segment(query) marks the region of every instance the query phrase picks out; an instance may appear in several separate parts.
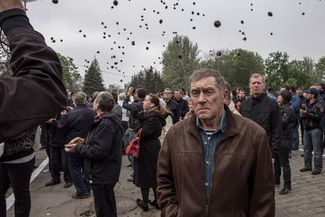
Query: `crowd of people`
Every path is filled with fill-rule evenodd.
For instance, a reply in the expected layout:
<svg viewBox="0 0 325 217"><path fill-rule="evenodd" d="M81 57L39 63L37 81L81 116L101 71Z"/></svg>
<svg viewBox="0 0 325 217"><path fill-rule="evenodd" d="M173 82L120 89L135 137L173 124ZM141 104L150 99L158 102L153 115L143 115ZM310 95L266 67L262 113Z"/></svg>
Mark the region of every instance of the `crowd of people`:
<svg viewBox="0 0 325 217"><path fill-rule="evenodd" d="M287 194L292 190L291 181L291 171L290 160L291 152L303 147L304 164L299 172L308 172L312 175L318 175L322 172L323 160L325 121L325 84L315 84L305 90L285 85L275 94L268 90L265 77L261 74L255 73L249 77L249 94L242 88L233 89L220 73L210 69L201 69L194 71L189 79L189 97L184 88L173 89L169 88L158 94L148 93L144 87L130 88L123 93L96 92L89 96L82 92L73 93L69 99L61 79L61 69L59 61L54 51L47 47L42 36L31 27L20 0L1 0L0 5L0 25L7 36L12 54L11 62L14 76L0 80L0 93L2 100L0 109L0 216L6 216L6 193L11 185L15 198L15 216L29 216L31 205L29 183L35 160L33 148L37 126L41 125L42 133L41 139L49 158L50 179L44 187L57 185L61 182L60 171L64 173L64 188L75 187L74 199L82 199L90 197L92 192L97 216L117 216L114 187L119 180L123 151L130 141L137 135L140 142L139 157L129 157L132 173L128 180L141 189L141 197L135 201L143 211L148 211L149 205L161 210L161 216L179 216L183 217L208 216L256 216L271 217L275 215L275 186L280 186L283 173L283 186L278 194ZM149 200L149 190L153 191L154 198Z"/></svg>
<svg viewBox="0 0 325 217"><path fill-rule="evenodd" d="M225 106L225 113L230 112L238 116L242 116L251 120L264 129L266 135L264 143L269 145L271 160L272 186L280 186L281 180L281 174L283 174L283 186L278 194L288 194L291 190L291 172L289 160L293 151L298 150L300 141L304 151L304 157L305 163L300 172L310 171L313 176L321 173L322 167L323 144L324 100L323 84L312 85L308 90L302 91L285 85L277 92L276 96L267 91L265 77L256 73L251 75L249 82L250 93L246 95L243 88L232 89L229 83L224 80L222 105ZM141 128L139 158L128 157L133 171L129 180L141 189L141 197L136 202L144 211L148 211L150 204L159 210L157 191L158 184L156 178L163 169L157 172L158 157L162 146L163 142L168 144L169 140L164 138L169 129L175 129L182 125L177 122L185 122L192 117L200 117L201 110L196 111L195 106L204 105L205 101L201 102L195 102L196 95L204 94L208 96L213 93L203 88L196 91L191 90L189 98L183 88L177 89L173 92L171 88L165 88L164 92L156 94L147 93L144 87L137 88L129 87L126 93L115 94L113 106L109 113L113 113L119 121L121 130L118 148L121 155L124 148L133 138ZM76 194L72 196L78 199L87 198L90 194L90 185L84 170L82 161L93 156L87 156L86 151L83 155L69 154L66 143L79 144L72 139L79 137L82 144L87 143L89 136L89 131L92 127L94 118L98 118L95 112L94 102L99 93L94 93L92 97L87 97L82 91L73 95L69 108L61 111L57 118L46 121L53 126L50 142L50 150L49 154L52 178L45 186L60 184L60 167L64 172L65 187L70 187L72 182L75 186ZM226 127L222 128L224 120L227 125L226 117L222 115L220 128L214 128L211 132L200 125L200 119L196 119L197 129L202 129L207 134L200 133L201 141L207 141L214 140L218 144L223 136ZM204 156L207 162L214 162L213 152L219 155L218 147L206 146L203 151L210 150ZM177 136L181 141L173 141L176 146L186 147L186 137ZM246 133L249 138L245 138L248 143L252 143L254 139L262 141L257 135ZM118 179L118 173L116 173L115 182L110 184L109 191L113 195L113 189ZM154 198L149 200L149 189L153 189ZM191 159L188 166L193 168L194 164ZM312 151L314 155L314 166L312 166ZM62 139L62 132L66 133L66 138ZM266 177L270 175L264 172L261 176ZM243 147L248 150L257 147ZM245 151L241 150L241 154L245 157ZM218 72L207 70L211 74ZM203 107L202 111L211 109ZM116 204L114 200L110 200L112 204ZM67 167L66 162L71 162ZM205 169L210 168L205 164ZM207 179L211 179L211 173ZM210 192L212 187L208 185ZM165 206L162 201L161 206Z"/></svg>

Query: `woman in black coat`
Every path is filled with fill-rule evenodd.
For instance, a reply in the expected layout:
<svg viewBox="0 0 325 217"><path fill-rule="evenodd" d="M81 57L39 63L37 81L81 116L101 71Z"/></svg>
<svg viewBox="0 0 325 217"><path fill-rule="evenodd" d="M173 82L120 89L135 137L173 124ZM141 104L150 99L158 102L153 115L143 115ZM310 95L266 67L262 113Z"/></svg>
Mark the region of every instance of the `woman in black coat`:
<svg viewBox="0 0 325 217"><path fill-rule="evenodd" d="M158 205L156 201L156 191L157 183L156 179L157 165L157 161L160 148L160 142L159 138L161 134L162 128L166 123L165 119L168 115L168 114L165 108L160 106L158 95L150 94L146 96L146 97L143 103L143 107L144 111L140 116L141 126L142 130L140 136L140 146L139 157L135 159L134 178L134 184L141 188L142 200L137 198L137 203L144 211L148 211L148 203L158 208ZM149 189L152 188L154 193L155 198L154 201L149 202Z"/></svg>

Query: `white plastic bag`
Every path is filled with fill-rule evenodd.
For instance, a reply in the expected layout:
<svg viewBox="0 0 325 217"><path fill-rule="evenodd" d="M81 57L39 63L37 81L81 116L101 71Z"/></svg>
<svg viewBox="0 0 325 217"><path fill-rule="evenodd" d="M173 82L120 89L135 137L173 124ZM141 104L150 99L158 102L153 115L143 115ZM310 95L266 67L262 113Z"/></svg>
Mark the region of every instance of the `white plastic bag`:
<svg viewBox="0 0 325 217"><path fill-rule="evenodd" d="M4 143L0 143L0 157L1 157L4 151Z"/></svg>

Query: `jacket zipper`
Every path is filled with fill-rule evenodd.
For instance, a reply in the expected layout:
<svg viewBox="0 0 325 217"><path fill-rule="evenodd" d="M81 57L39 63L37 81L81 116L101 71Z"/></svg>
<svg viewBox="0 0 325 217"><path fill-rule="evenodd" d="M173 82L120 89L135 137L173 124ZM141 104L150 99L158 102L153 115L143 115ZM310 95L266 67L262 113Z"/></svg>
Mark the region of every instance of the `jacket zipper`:
<svg viewBox="0 0 325 217"><path fill-rule="evenodd" d="M208 217L209 215L208 216L209 208L209 203L211 195L211 191L210 194L208 198L206 198L205 212L205 216ZM210 141L210 137L208 137L208 145ZM205 164L205 160L204 158L204 162ZM212 189L213 188L209 189L212 190ZM211 186L212 188L212 183Z"/></svg>
<svg viewBox="0 0 325 217"><path fill-rule="evenodd" d="M208 210L209 212L209 205L212 194L213 185L214 181L213 183L214 171L215 167L214 165L213 167L213 174L211 182L211 191L208 199L207 200L205 208L205 216L207 217L209 216L208 212L209 214ZM214 156L215 154L214 160L213 164L214 163L215 166L216 159L216 154L219 148L222 141L222 138L221 138L215 151Z"/></svg>
<svg viewBox="0 0 325 217"><path fill-rule="evenodd" d="M205 210L206 217L208 217L208 211L209 207L210 206L206 205Z"/></svg>

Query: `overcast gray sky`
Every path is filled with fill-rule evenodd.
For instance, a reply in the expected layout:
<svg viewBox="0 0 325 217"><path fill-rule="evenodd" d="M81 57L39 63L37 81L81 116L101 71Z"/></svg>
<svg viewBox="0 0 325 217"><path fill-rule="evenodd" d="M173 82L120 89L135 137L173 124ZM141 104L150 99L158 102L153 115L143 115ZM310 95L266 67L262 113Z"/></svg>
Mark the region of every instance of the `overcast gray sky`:
<svg viewBox="0 0 325 217"><path fill-rule="evenodd" d="M63 55L72 57L81 74L84 75L86 59L90 61L96 56L100 64L106 86L113 83L121 85L130 81L130 77L144 67L152 66L161 71L160 58L165 46L174 36L173 32L189 37L191 41L198 44L201 56L208 53L210 49L220 50L241 48L257 52L265 58L270 52L281 51L286 51L292 59L300 59L304 56L308 56L316 60L325 54L325 0L196 0L118 0L118 5L112 8L114 0L59 0L59 4L53 4L51 0L39 0L27 4L27 13L33 26L44 35L49 45L55 50ZM218 28L214 27L214 20L219 20L222 25ZM268 16L268 12L272 12L272 16ZM56 43L51 41L52 36ZM130 44L135 40L135 45ZM111 59L114 55L117 59ZM111 69L111 65L117 68ZM244 37L240 31L245 33ZM247 37L246 41L241 39ZM161 25L158 20L162 20ZM177 4L174 10L174 4Z"/></svg>

